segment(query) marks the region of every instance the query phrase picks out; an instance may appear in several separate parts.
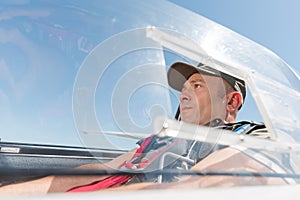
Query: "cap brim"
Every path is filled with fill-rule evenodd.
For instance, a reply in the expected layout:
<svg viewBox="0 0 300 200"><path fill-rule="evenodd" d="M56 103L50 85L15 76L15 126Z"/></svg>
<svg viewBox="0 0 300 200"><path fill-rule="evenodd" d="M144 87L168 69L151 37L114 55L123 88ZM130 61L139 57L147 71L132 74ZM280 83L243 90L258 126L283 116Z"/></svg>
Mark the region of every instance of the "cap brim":
<svg viewBox="0 0 300 200"><path fill-rule="evenodd" d="M202 68L196 67L187 63L181 62L175 62L177 63L173 63L170 67L167 74L168 80L169 85L174 89L180 91L182 90L184 84L189 77L195 73L198 73L206 75L216 76L221 77L221 76L220 72L212 69L207 68Z"/></svg>

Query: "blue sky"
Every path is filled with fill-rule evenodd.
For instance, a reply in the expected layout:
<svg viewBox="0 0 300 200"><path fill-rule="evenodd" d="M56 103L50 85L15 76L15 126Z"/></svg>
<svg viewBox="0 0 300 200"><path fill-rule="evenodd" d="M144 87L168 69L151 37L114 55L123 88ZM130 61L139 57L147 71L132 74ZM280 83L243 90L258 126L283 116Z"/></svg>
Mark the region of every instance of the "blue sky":
<svg viewBox="0 0 300 200"><path fill-rule="evenodd" d="M188 9L229 28L238 33L266 47L278 55L300 74L300 21L299 23L300 15L300 0L252 0L250 1L242 0L170 0L169 1Z"/></svg>

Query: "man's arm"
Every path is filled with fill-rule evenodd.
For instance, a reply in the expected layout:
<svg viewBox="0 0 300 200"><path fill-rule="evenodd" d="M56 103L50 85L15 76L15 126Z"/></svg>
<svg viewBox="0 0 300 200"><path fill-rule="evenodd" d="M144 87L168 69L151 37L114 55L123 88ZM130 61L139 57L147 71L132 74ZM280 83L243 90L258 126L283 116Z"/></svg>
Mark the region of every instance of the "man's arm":
<svg viewBox="0 0 300 200"><path fill-rule="evenodd" d="M275 173L272 169L240 151L233 148L226 148L215 152L211 154L200 162L195 165L191 170L199 171L203 170L212 171L241 172L268 173ZM282 185L287 183L281 178L259 177L252 176L248 177L228 176L185 176L178 182L168 184L154 185L144 187L144 189L152 189L156 188L159 189L166 188L170 189L172 188L176 189L180 188L187 189L197 188L214 187L226 187L239 186L262 185Z"/></svg>
<svg viewBox="0 0 300 200"><path fill-rule="evenodd" d="M8 195L17 194L45 194L51 192L64 192L71 188L76 186L88 184L92 182L102 180L108 176L49 176L43 178L27 182L10 185L5 186L0 188L0 194L10 194ZM122 155L106 163L102 164L88 164L75 168L78 169L101 169L106 170L115 169L125 161L130 159L135 153L136 149L134 149L129 152Z"/></svg>
<svg viewBox="0 0 300 200"><path fill-rule="evenodd" d="M282 185L287 183L281 178L258 177L252 176L248 177L228 176L198 176L182 176L178 182L158 184L156 183L141 183L129 185L118 188L112 188L107 190L113 191L122 190L130 190L153 189L191 189L211 187L226 187L239 186L262 185ZM239 172L243 172L274 173L269 167L262 163L247 155L240 151L233 148L226 148L218 151L214 152L195 165L191 170L200 171L202 170L213 171Z"/></svg>

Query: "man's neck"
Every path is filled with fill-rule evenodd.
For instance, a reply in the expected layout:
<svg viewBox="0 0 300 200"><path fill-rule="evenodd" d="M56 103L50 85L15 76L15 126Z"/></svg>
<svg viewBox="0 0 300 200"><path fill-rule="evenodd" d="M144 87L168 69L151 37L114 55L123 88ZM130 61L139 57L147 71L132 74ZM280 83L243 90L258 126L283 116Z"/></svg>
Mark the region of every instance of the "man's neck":
<svg viewBox="0 0 300 200"><path fill-rule="evenodd" d="M225 121L219 118L215 118L217 119L214 119L204 125L205 126L214 127L219 126L225 124Z"/></svg>

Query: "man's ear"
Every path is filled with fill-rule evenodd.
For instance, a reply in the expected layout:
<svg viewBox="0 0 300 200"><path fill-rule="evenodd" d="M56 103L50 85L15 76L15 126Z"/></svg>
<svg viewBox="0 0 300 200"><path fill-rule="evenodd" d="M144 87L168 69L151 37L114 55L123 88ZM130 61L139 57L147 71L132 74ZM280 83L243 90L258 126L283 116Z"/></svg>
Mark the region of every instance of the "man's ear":
<svg viewBox="0 0 300 200"><path fill-rule="evenodd" d="M233 92L229 92L231 93L227 94L227 103L226 108L228 112L233 112L237 111L240 107L242 105L243 101L241 93L235 91Z"/></svg>

